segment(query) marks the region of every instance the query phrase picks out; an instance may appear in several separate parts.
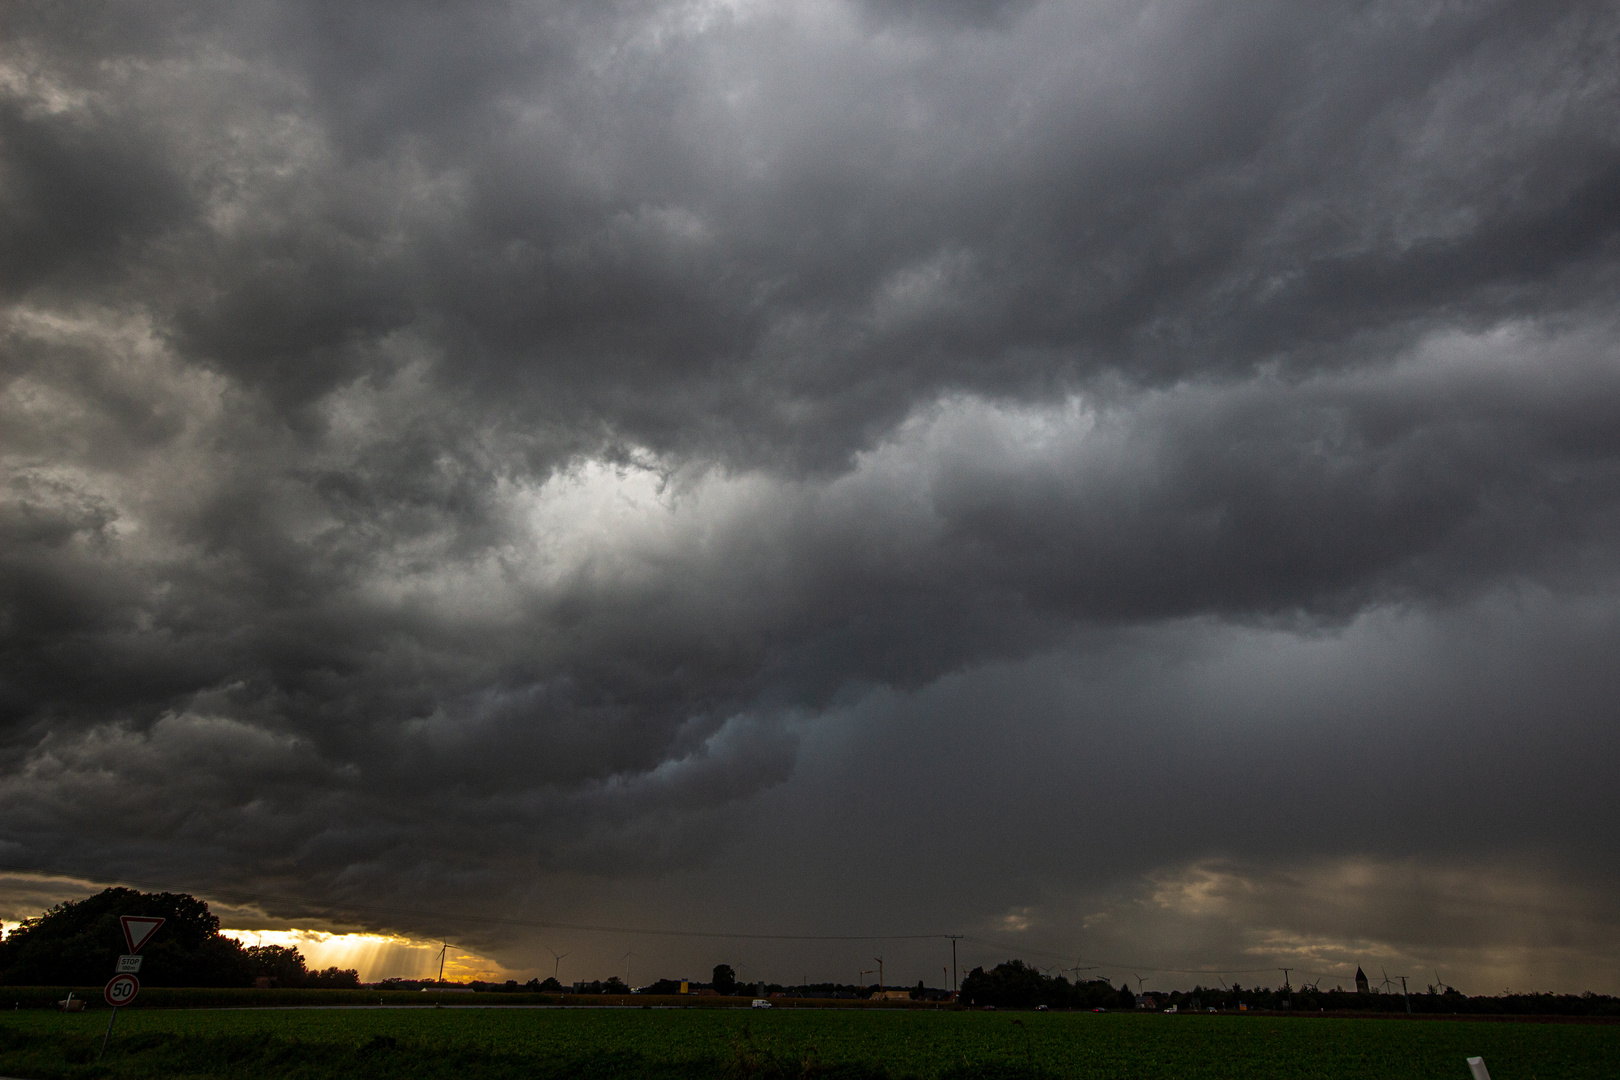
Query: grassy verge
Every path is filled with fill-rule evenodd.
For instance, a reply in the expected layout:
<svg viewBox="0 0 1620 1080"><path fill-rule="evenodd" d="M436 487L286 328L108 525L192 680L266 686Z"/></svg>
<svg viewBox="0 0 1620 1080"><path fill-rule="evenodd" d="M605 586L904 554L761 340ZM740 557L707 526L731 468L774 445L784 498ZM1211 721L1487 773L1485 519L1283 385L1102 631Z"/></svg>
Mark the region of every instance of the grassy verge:
<svg viewBox="0 0 1620 1080"><path fill-rule="evenodd" d="M1484 1055L1496 1080L1609 1080L1620 1057L1620 1028L1609 1026L1311 1019L1268 1017L910 1012L840 1010L755 1013L738 1010L397 1010L142 1012L137 1008L121 1013L106 1059L94 1061L107 1014L0 1013L0 1074L43 1080L146 1080L159 1077L319 1080L378 1077L405 1080L504 1078L811 1078L958 1080L1068 1077L1089 1080L1239 1080L1376 1076L1383 1080L1467 1080L1466 1056Z"/></svg>

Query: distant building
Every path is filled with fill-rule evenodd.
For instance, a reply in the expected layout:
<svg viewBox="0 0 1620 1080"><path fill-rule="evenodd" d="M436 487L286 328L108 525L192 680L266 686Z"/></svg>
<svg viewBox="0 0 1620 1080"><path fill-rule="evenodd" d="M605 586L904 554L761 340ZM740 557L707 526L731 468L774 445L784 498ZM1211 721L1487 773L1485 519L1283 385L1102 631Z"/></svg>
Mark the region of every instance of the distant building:
<svg viewBox="0 0 1620 1080"><path fill-rule="evenodd" d="M912 1001L912 992L908 990L891 990L873 991L870 1000L877 1001Z"/></svg>
<svg viewBox="0 0 1620 1080"><path fill-rule="evenodd" d="M1367 977L1361 968L1358 966L1355 977L1355 982L1357 993L1362 994L1370 993L1370 985Z"/></svg>
<svg viewBox="0 0 1620 1080"><path fill-rule="evenodd" d="M1136 1002L1136 1007L1140 1009L1157 1009L1159 1002L1158 998L1152 994L1142 994L1137 997Z"/></svg>

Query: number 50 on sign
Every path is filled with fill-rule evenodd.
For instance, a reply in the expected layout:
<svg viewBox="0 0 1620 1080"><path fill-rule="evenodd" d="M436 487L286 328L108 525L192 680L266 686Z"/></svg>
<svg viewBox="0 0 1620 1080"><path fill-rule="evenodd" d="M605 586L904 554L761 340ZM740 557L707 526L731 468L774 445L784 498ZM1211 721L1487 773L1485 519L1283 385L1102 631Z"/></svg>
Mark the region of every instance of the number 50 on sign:
<svg viewBox="0 0 1620 1080"><path fill-rule="evenodd" d="M108 1004L115 1007L127 1005L134 1000L139 990L139 983L135 976L128 974L120 974L114 976L106 985L104 989L104 998Z"/></svg>

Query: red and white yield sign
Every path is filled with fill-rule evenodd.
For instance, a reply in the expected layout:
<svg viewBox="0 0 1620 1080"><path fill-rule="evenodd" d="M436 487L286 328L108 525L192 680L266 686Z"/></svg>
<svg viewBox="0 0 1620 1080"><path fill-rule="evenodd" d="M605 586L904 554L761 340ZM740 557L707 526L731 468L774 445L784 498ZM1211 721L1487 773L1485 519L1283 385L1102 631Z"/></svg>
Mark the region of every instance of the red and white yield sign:
<svg viewBox="0 0 1620 1080"><path fill-rule="evenodd" d="M166 920L161 917L126 916L119 917L130 953L137 953Z"/></svg>
<svg viewBox="0 0 1620 1080"><path fill-rule="evenodd" d="M106 985L104 989L104 998L109 1005L116 1007L130 1004L136 997L140 988L139 983L135 976L128 974L120 974L114 976Z"/></svg>

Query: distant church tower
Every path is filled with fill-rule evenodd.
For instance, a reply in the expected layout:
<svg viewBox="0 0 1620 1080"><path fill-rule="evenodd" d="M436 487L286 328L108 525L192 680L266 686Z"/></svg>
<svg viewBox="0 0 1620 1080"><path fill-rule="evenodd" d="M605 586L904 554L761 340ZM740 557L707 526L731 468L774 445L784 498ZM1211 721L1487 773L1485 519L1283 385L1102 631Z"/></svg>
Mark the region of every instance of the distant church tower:
<svg viewBox="0 0 1620 1080"><path fill-rule="evenodd" d="M1355 977L1355 981L1357 993L1366 994L1370 992L1369 982L1363 970L1358 966Z"/></svg>

